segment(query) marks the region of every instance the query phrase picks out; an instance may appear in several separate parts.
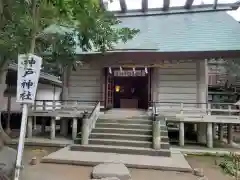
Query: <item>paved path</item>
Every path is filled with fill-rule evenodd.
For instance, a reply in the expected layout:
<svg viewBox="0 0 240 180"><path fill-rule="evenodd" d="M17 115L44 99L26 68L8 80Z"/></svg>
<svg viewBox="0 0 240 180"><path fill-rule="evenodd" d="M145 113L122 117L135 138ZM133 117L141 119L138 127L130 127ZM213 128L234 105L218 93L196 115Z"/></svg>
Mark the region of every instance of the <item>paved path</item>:
<svg viewBox="0 0 240 180"><path fill-rule="evenodd" d="M180 151L174 151L170 157L151 156L135 155L122 154L110 153L92 152L78 151L70 151L68 146L43 158L43 162L47 162L61 164L87 165L93 166L105 162L123 163L127 166L137 168L154 169L169 170L178 171L191 172L192 170L190 166Z"/></svg>
<svg viewBox="0 0 240 180"><path fill-rule="evenodd" d="M52 148L43 148L42 151L37 150L33 147L25 148L24 155L24 170L22 176L22 180L91 180L90 176L92 171L92 167L76 166L67 165L38 163L37 165L33 166L28 165L29 160L36 155L39 159L46 155L57 150ZM165 171L140 169L133 169L129 168L132 176L132 180L158 180L162 179L181 180L198 180L198 178L194 176L190 173L185 173L169 171Z"/></svg>

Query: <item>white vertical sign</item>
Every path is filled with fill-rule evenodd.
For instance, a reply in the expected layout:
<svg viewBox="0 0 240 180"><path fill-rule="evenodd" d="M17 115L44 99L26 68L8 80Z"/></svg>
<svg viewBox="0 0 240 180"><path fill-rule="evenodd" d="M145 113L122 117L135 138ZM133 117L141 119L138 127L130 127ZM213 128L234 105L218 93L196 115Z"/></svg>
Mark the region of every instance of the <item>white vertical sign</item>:
<svg viewBox="0 0 240 180"><path fill-rule="evenodd" d="M18 146L17 158L16 163L14 180L19 180L22 161L22 158L24 147L25 138L27 121L28 113L28 104L32 104L34 103L40 72L42 62L42 58L31 54L24 54L18 56L18 69L17 90L17 102L23 103L22 116L20 134Z"/></svg>
<svg viewBox="0 0 240 180"><path fill-rule="evenodd" d="M40 74L40 71L42 63L42 58L32 54L23 54L18 56L18 70L17 89L17 102L23 103L32 104L34 103L37 87L38 82Z"/></svg>

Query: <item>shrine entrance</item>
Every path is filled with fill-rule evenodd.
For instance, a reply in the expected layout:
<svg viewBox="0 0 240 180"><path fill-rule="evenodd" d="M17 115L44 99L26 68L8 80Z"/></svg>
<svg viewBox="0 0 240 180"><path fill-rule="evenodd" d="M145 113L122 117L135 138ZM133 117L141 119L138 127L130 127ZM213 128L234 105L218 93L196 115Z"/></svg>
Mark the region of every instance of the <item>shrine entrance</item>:
<svg viewBox="0 0 240 180"><path fill-rule="evenodd" d="M111 108L142 109L147 109L148 107L148 102L150 99L150 72L147 70L143 68L139 69L120 69L122 70L117 69L113 69L111 73L107 72L106 95L106 101L108 105L107 107Z"/></svg>

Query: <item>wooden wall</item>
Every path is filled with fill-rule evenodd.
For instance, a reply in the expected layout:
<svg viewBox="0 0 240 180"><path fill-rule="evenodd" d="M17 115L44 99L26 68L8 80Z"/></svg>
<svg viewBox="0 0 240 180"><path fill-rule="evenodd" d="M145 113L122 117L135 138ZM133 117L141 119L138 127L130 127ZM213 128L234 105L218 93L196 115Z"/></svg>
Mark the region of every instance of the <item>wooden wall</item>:
<svg viewBox="0 0 240 180"><path fill-rule="evenodd" d="M206 75L204 69L205 67L204 60L195 60L191 61L183 61L178 63L175 61L166 65L159 67L153 68L151 86L152 84L151 90L152 96L153 101L170 102L183 102L191 103L204 102L205 95L207 98L207 94L205 83L206 83L205 78ZM76 71L72 71L69 80L69 94L68 96L70 100L80 100L97 101L101 100L104 101L105 82L104 71L104 67L117 67L124 65L125 60L118 61L115 65L112 61L108 60L99 61L95 61L88 64L85 64L77 69ZM149 63L153 63L150 61L144 61ZM143 62L139 62L139 65L143 64Z"/></svg>
<svg viewBox="0 0 240 180"><path fill-rule="evenodd" d="M102 100L103 96L103 90L102 86L103 82L103 68L89 65L86 64L82 66L77 68L76 71L72 71L70 76L69 79L69 90L68 88L69 94L68 99L71 100L94 101L98 101Z"/></svg>
<svg viewBox="0 0 240 180"><path fill-rule="evenodd" d="M196 61L174 64L166 67L156 68L153 69L152 80L152 87L153 101L164 102L166 103L158 103L157 105L170 110L162 111L162 115L175 115L171 109L177 106L180 107L181 105L175 102L182 103L188 103L183 105L186 107L199 107L203 105L196 103L207 103L207 97L207 68L206 64L204 60L196 60Z"/></svg>
<svg viewBox="0 0 240 180"><path fill-rule="evenodd" d="M36 97L36 100L60 100L61 88L56 86L54 91L54 86L50 84L43 84L39 83L38 85ZM0 111L7 111L7 101L8 101L7 97L4 97L3 94L4 90L8 87L5 85L0 86ZM14 112L21 112L21 104L16 102L16 97L11 97L11 111ZM38 102L39 105L43 103L42 102Z"/></svg>
<svg viewBox="0 0 240 180"><path fill-rule="evenodd" d="M154 97L156 101L167 102L183 102L196 103L197 97L197 83L196 66L196 62L190 62L186 63L172 64L166 67L154 68L153 72L153 76L152 83L156 87L153 87L153 93L155 92L156 93L155 97Z"/></svg>

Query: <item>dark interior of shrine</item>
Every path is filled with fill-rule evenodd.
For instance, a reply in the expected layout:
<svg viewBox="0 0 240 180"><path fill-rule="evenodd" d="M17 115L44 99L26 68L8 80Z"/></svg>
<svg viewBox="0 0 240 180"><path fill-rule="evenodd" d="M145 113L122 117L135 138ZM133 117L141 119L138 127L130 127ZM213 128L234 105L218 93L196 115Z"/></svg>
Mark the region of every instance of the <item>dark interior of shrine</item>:
<svg viewBox="0 0 240 180"><path fill-rule="evenodd" d="M124 108L143 109L147 109L148 107L148 76L144 76L140 77L114 77L114 108Z"/></svg>

